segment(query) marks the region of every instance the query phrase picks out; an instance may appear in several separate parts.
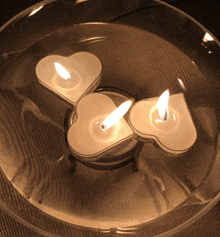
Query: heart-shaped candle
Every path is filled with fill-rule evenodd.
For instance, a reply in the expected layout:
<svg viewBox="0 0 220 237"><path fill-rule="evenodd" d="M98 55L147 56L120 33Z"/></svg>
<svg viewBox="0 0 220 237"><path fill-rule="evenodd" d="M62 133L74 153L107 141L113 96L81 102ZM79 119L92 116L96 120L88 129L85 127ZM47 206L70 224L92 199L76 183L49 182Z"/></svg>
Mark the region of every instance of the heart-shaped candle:
<svg viewBox="0 0 220 237"><path fill-rule="evenodd" d="M111 98L104 94L100 93L91 93L82 98L77 105L76 110L78 118L71 126L68 131L67 138L70 150L75 157L87 158L85 157L91 158L98 157L102 156L121 144L128 141L129 139L133 137L133 131L128 124L124 118L116 119L115 123L109 129L104 121L108 121L108 116L111 117L115 114L115 111L118 111L117 107L114 103ZM127 112L132 103L131 101L129 107L129 101L128 104L123 104L122 109L123 112L121 118L125 113L124 107L127 107Z"/></svg>
<svg viewBox="0 0 220 237"><path fill-rule="evenodd" d="M54 55L48 56L39 61L36 68L36 73L40 83L62 97L63 98L73 104L75 104L86 94L95 90L100 82L101 78L101 74L102 66L100 60L94 55L90 53L86 52L79 52L67 57L63 57L58 55Z"/></svg>
<svg viewBox="0 0 220 237"><path fill-rule="evenodd" d="M138 102L133 105L130 111L129 117L129 121L132 128L137 135L140 140L145 141L152 139L156 141L157 143L164 151L175 154L180 154L185 152L190 149L195 142L197 137L197 133L189 110L188 108L183 94L181 93L174 95L169 96L169 92L167 90L160 98L159 97L142 100Z"/></svg>

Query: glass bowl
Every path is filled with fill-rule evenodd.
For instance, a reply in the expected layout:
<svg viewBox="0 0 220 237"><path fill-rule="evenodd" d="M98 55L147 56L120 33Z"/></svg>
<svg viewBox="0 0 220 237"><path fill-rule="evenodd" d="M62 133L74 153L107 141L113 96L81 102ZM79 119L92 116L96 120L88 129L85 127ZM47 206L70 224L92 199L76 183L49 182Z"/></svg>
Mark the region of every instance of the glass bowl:
<svg viewBox="0 0 220 237"><path fill-rule="evenodd" d="M124 0L95 0L89 1L51 0L42 2L22 12L0 28L0 54L1 138L0 207L26 226L39 233L49 236L118 236L122 235L149 236L169 236L192 224L213 207L220 198L219 116L219 88L220 84L219 53L219 42L208 30L189 16L173 7L158 0L153 1L139 0L134 1ZM186 152L177 155L164 152L153 142L142 142L139 151L131 150L127 160L116 167L104 168L97 163L93 165L73 159L68 146L67 137L70 119L83 95L77 103L71 103L57 93L41 84L36 74L36 67L42 59L56 55L66 58L80 52L86 52L94 55L100 60L102 67L101 81L95 93L113 93L125 94L137 101L158 96L167 89L174 95L180 93L184 95L197 132L197 139L194 145ZM117 161L118 153L113 150L107 159L109 163Z"/></svg>

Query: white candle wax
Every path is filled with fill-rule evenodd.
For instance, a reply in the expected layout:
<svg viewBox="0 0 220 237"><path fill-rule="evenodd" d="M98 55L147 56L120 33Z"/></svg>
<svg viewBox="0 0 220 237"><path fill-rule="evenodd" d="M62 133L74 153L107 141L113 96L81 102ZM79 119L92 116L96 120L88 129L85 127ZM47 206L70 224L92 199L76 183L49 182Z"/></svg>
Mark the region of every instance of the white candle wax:
<svg viewBox="0 0 220 237"><path fill-rule="evenodd" d="M68 132L67 137L68 142L70 150L75 156L84 157L97 157L102 155L128 140L133 137L133 131L125 120L126 119L122 118L115 124L111 128L107 129L102 129L101 123L114 111L117 109L117 108L112 99L105 95L101 93L93 93L88 95L87 95L80 100L77 106L77 113L78 117L75 123L72 124Z"/></svg>
<svg viewBox="0 0 220 237"><path fill-rule="evenodd" d="M187 151L195 142L197 137L197 133L183 94L181 93L174 95L169 96L169 114L168 119L164 120L159 116L157 103L159 98L158 97L149 99L142 100L138 102L133 105L130 111L129 118L129 122L132 128L139 138L141 140L146 141L149 139L155 140L160 147L167 152L175 154L179 154Z"/></svg>
<svg viewBox="0 0 220 237"><path fill-rule="evenodd" d="M71 103L76 104L79 99L86 94L95 90L100 82L101 78L101 74L102 66L100 60L94 55L90 53L84 52L79 52L67 57L63 57L58 55L54 55L48 56L42 59L37 65L36 69L36 73L40 83Z"/></svg>

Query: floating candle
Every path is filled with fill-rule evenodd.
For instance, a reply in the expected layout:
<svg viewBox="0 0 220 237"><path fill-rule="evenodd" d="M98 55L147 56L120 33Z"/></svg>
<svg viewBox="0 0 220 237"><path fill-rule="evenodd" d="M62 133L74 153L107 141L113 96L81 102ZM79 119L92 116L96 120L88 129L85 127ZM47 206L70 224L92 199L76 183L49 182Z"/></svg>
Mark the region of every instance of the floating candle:
<svg viewBox="0 0 220 237"><path fill-rule="evenodd" d="M179 154L188 151L195 141L197 137L197 133L183 94L181 93L174 95L169 96L169 92L167 91L159 98L154 98L142 100L138 102L133 105L130 111L129 118L129 122L132 128L137 135L139 139L143 141L147 141L151 139L155 140L160 147L167 152L175 154Z"/></svg>
<svg viewBox="0 0 220 237"><path fill-rule="evenodd" d="M133 102L132 100L128 101L124 103L117 109L117 107L114 103L111 98L104 94L100 93L92 93L87 95L80 100L77 106L76 110L78 117L76 121L72 124L68 132L67 137L68 142L71 153L76 157L89 157L89 158L102 156L106 154L116 147L126 142L133 137L133 131L123 117L123 116L129 109ZM115 120L113 124L111 124L111 119L113 116ZM110 128L109 124L113 125L111 127Z"/></svg>
<svg viewBox="0 0 220 237"><path fill-rule="evenodd" d="M62 97L66 100L73 104L75 104L86 94L95 90L100 82L101 78L101 72L102 68L100 60L94 55L90 53L84 52L79 52L74 54L69 57L63 57L58 55L54 55L48 56L42 59L37 65L36 69L36 73L40 83Z"/></svg>

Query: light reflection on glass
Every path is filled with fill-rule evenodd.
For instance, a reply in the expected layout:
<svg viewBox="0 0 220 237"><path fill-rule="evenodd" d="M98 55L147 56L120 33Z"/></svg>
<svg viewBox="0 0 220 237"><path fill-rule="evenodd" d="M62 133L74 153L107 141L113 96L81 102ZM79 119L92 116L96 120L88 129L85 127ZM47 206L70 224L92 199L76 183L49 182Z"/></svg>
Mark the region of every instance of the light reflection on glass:
<svg viewBox="0 0 220 237"><path fill-rule="evenodd" d="M203 42L214 41L213 37L208 33L206 33L203 38Z"/></svg>
<svg viewBox="0 0 220 237"><path fill-rule="evenodd" d="M108 230L101 230L102 233L110 233L112 231Z"/></svg>
<svg viewBox="0 0 220 237"><path fill-rule="evenodd" d="M131 231L125 231L127 232L118 230L117 229L116 234L124 234L129 235L127 234L132 235L134 235L136 233Z"/></svg>
<svg viewBox="0 0 220 237"><path fill-rule="evenodd" d="M32 16L42 9L44 6L44 4L42 4L42 5L34 9L28 16L28 17Z"/></svg>
<svg viewBox="0 0 220 237"><path fill-rule="evenodd" d="M107 39L107 37L99 36L101 37L93 37L80 40L79 42L93 42L91 43L95 42L102 41Z"/></svg>
<svg viewBox="0 0 220 237"><path fill-rule="evenodd" d="M179 84L183 90L186 90L185 86L182 80L178 78L177 81L178 79ZM195 64L194 61L193 64Z"/></svg>
<svg viewBox="0 0 220 237"><path fill-rule="evenodd" d="M84 2L89 0L76 0L76 3L79 3Z"/></svg>

